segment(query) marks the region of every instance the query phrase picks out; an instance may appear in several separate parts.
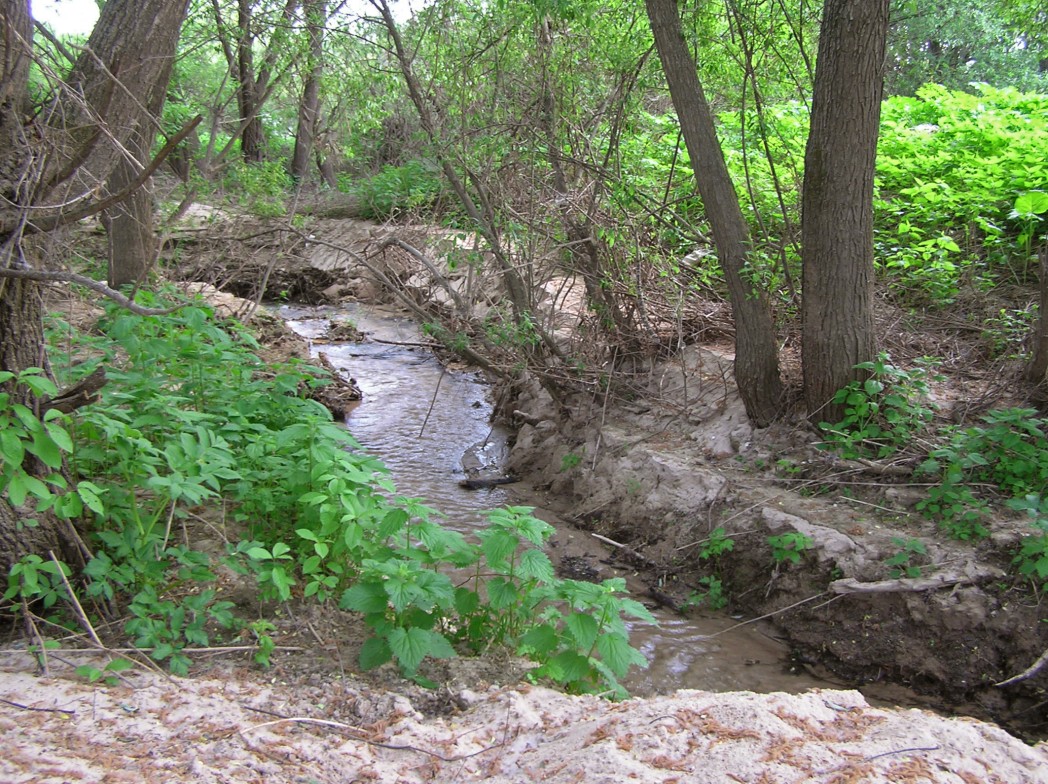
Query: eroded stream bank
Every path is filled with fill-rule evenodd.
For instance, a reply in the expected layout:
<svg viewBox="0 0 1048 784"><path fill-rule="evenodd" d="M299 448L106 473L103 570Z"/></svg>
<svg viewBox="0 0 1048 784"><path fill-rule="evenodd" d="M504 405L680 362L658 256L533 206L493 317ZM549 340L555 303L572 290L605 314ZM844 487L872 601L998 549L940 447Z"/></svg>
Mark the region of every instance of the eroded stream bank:
<svg viewBox="0 0 1048 784"><path fill-rule="evenodd" d="M648 671L636 674L628 686L639 695L670 692L675 689L798 691L828 682L861 687L873 699L911 703L916 692L930 705L995 721L1026 736L1042 735L1047 718L1043 674L1004 689L994 684L1025 670L1046 645L1036 598L1018 588L1002 590L1010 539L1002 533L979 549L942 542L912 511L913 492L904 487L891 494L895 506L875 511L857 496L806 494L804 481L776 476L776 465L796 466L797 473L826 458L812 449L808 433L785 427L753 432L728 384L730 358L690 347L679 361L652 369L649 393L630 403L575 399L570 420L534 383L517 388L505 410L516 412L518 430L509 448L506 432L489 424L490 387L475 372L446 370L420 343L425 343L410 320L353 305L347 310L311 309L284 313L303 334L318 336L331 318L350 317L378 339L357 344L314 344L336 366L358 379L366 401L348 417L352 432L391 466L402 493L427 499L461 526L474 525L485 508L510 503L534 506L559 527L550 552L563 569L591 571L594 578L626 575L633 590L679 607L705 576L715 572L724 582L736 618L772 615L769 623L719 634L735 623L730 615L661 612L661 629L635 628L635 643L654 661ZM927 537L933 565L927 582L891 581L884 563L899 535ZM464 454L527 481L475 492L460 489ZM766 537L799 532L814 542L797 563L775 560ZM698 555L716 527L723 527L736 546L711 563ZM629 546L611 554L587 533L598 533Z"/></svg>
<svg viewBox="0 0 1048 784"><path fill-rule="evenodd" d="M483 522L483 511L506 504L534 506L537 514L558 529L548 552L563 575L598 580L622 575L642 599L649 589L637 572L612 559L610 549L586 532L571 525L552 509L554 500L523 482L470 491L459 486L467 471L501 474L508 458L511 431L492 422L492 387L478 372L444 367L427 348L415 322L393 311L349 303L336 307L281 307L279 313L297 333L310 341L311 351L324 354L333 366L353 377L365 396L346 419L355 438L390 468L400 494L422 499L445 515L450 526L465 531ZM686 616L654 606L659 627L636 623L632 628L632 641L652 663L646 670L633 672L625 684L634 696L665 695L683 687L711 691L798 692L830 684L809 674L790 660L788 647L771 636L771 626L732 629L738 622L722 612ZM349 320L368 337L360 342L329 341L330 325Z"/></svg>

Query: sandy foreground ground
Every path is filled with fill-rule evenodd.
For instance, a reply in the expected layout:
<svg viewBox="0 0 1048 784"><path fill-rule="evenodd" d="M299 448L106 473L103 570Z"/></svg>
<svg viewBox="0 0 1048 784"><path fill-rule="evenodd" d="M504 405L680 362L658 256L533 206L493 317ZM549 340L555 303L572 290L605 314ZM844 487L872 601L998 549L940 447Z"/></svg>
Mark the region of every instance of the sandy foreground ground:
<svg viewBox="0 0 1048 784"><path fill-rule="evenodd" d="M818 690L798 695L681 691L669 696L615 703L523 685L450 694L447 715L425 718L406 697L350 681L296 686L266 683L255 677L171 679L151 673L133 672L117 686L91 685L62 677L41 677L25 672L0 672L0 783L105 782L293 783L407 782L708 782L860 784L867 783L1048 784L1048 745L1028 746L993 725L966 719L947 719L923 710L886 710L870 707L858 692Z"/></svg>

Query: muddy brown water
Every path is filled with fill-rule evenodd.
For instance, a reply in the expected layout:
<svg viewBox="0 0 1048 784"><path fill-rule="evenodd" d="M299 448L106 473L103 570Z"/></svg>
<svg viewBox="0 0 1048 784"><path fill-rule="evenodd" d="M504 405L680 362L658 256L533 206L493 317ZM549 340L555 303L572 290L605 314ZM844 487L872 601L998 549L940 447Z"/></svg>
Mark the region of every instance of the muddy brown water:
<svg viewBox="0 0 1048 784"><path fill-rule="evenodd" d="M556 564L566 557L596 567L600 578L624 576L632 587L643 588L630 574L612 565L608 548L588 534L572 527L548 509L552 502L541 493L518 484L470 492L457 485L465 476L461 460L468 453L496 469L506 453L508 432L491 424L490 386L477 372L445 370L431 352L415 344L426 342L415 321L366 306L346 305L336 308L280 307L278 312L296 332L311 341L311 352L323 352L334 366L355 379L365 398L347 417L348 429L361 444L389 467L400 495L421 499L441 513L449 526L465 532L485 524L484 510L508 504L536 507L536 513L557 528L549 551ZM840 686L815 678L790 664L786 648L755 624L736 628L739 619L716 613L685 617L659 609L652 609L660 624L632 623L630 640L650 660L649 668L632 672L624 684L636 696L662 695L684 687L711 691L800 692L811 688ZM321 341L331 322L349 319L369 337L362 343L330 343Z"/></svg>

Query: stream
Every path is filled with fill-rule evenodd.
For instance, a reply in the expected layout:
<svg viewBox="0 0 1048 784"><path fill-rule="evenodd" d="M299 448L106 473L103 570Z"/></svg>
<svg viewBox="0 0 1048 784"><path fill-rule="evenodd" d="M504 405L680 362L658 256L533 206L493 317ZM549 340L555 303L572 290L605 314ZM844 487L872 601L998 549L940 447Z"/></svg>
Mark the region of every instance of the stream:
<svg viewBox="0 0 1048 784"><path fill-rule="evenodd" d="M417 344L426 342L415 322L408 318L366 305L348 304L337 308L284 306L277 311L295 332L309 340L313 354L323 352L334 366L355 379L365 398L347 417L347 426L363 447L386 463L401 495L424 499L427 505L440 510L450 527L465 532L485 523L484 510L508 504L531 506L557 529L549 550L555 564L566 555L600 567L600 578L623 576L639 595L645 588L629 571L609 564L609 547L563 521L547 508L548 498L520 483L473 491L461 488L457 482L465 477L462 460L467 453L494 467L502 462L509 432L491 425L490 385L475 371L446 370L431 352ZM715 691L800 692L813 687L835 687L790 666L787 649L754 624L732 629L739 621L719 612L684 616L654 608L659 627L644 623L631 623L631 642L651 661L648 669L632 671L623 684L636 696L650 696L687 688ZM361 343L319 342L332 321L349 320L369 337Z"/></svg>

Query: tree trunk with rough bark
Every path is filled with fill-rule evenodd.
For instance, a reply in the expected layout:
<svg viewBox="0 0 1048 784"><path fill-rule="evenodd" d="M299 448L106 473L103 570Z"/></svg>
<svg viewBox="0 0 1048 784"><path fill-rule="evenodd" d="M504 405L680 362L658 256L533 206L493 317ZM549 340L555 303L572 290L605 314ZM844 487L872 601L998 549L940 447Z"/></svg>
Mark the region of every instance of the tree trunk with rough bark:
<svg viewBox="0 0 1048 784"><path fill-rule="evenodd" d="M309 41L309 63L298 113L298 125L291 167L291 175L299 182L305 180L310 169L312 153L320 115L320 82L323 72L323 33L327 15L327 0L307 0L303 5Z"/></svg>
<svg viewBox="0 0 1048 784"><path fill-rule="evenodd" d="M876 349L873 318L874 277L872 201L890 0L825 0L806 153L802 208L803 318L802 350L804 389L809 411L823 421L837 422L844 417L843 406L830 402L836 391L862 376L853 366L875 359Z"/></svg>
<svg viewBox="0 0 1048 784"><path fill-rule="evenodd" d="M695 174L697 185L711 229L719 261L728 286L736 330L735 378L749 418L756 426L766 426L780 413L783 402L775 329L767 297L743 274L750 248L750 235L716 133L712 114L697 74L697 69L682 35L677 3L673 0L646 0L646 6L656 45Z"/></svg>
<svg viewBox="0 0 1048 784"><path fill-rule="evenodd" d="M152 0L146 3L146 13L152 13L147 29L136 35L129 19L123 24L124 35L120 38L125 50L111 54L114 63L122 58L141 59L141 64L121 88L134 94L139 100L138 116L126 144L127 155L120 158L107 183L110 193L119 192L131 184L148 163L165 101L179 35L187 4L184 0ZM153 185L150 180L104 214L108 245L108 282L111 287L140 282L154 263L158 250L154 221ZM130 51L137 41L138 51Z"/></svg>
<svg viewBox="0 0 1048 784"><path fill-rule="evenodd" d="M45 112L30 112L28 75L32 54L32 29L28 0L0 0L0 227L0 270L32 270L37 264L36 243L29 242L26 233L71 209L70 202L82 207L83 196L105 191L100 185L125 156L147 94L135 93L145 71L158 67L149 60L171 61L187 0L109 0L54 106ZM43 308L41 285L33 280L0 277L0 370L18 373L31 367L49 368L42 324ZM46 556L49 549L67 560L76 554L76 535L71 525L48 514L36 514L30 509L13 507L6 495L0 497L0 572L4 573L18 557L30 551ZM25 388L9 384L0 386L12 399L35 409L40 404ZM166 54L155 45L166 29L170 48ZM34 527L26 524L31 517L39 522Z"/></svg>
<svg viewBox="0 0 1048 784"><path fill-rule="evenodd" d="M238 0L238 25L239 35L237 43L237 97L241 122L245 124L241 133L241 151L243 159L248 162L259 162L263 159L264 135L260 117L258 113L259 89L255 76L253 48L254 44L252 9L252 0Z"/></svg>

